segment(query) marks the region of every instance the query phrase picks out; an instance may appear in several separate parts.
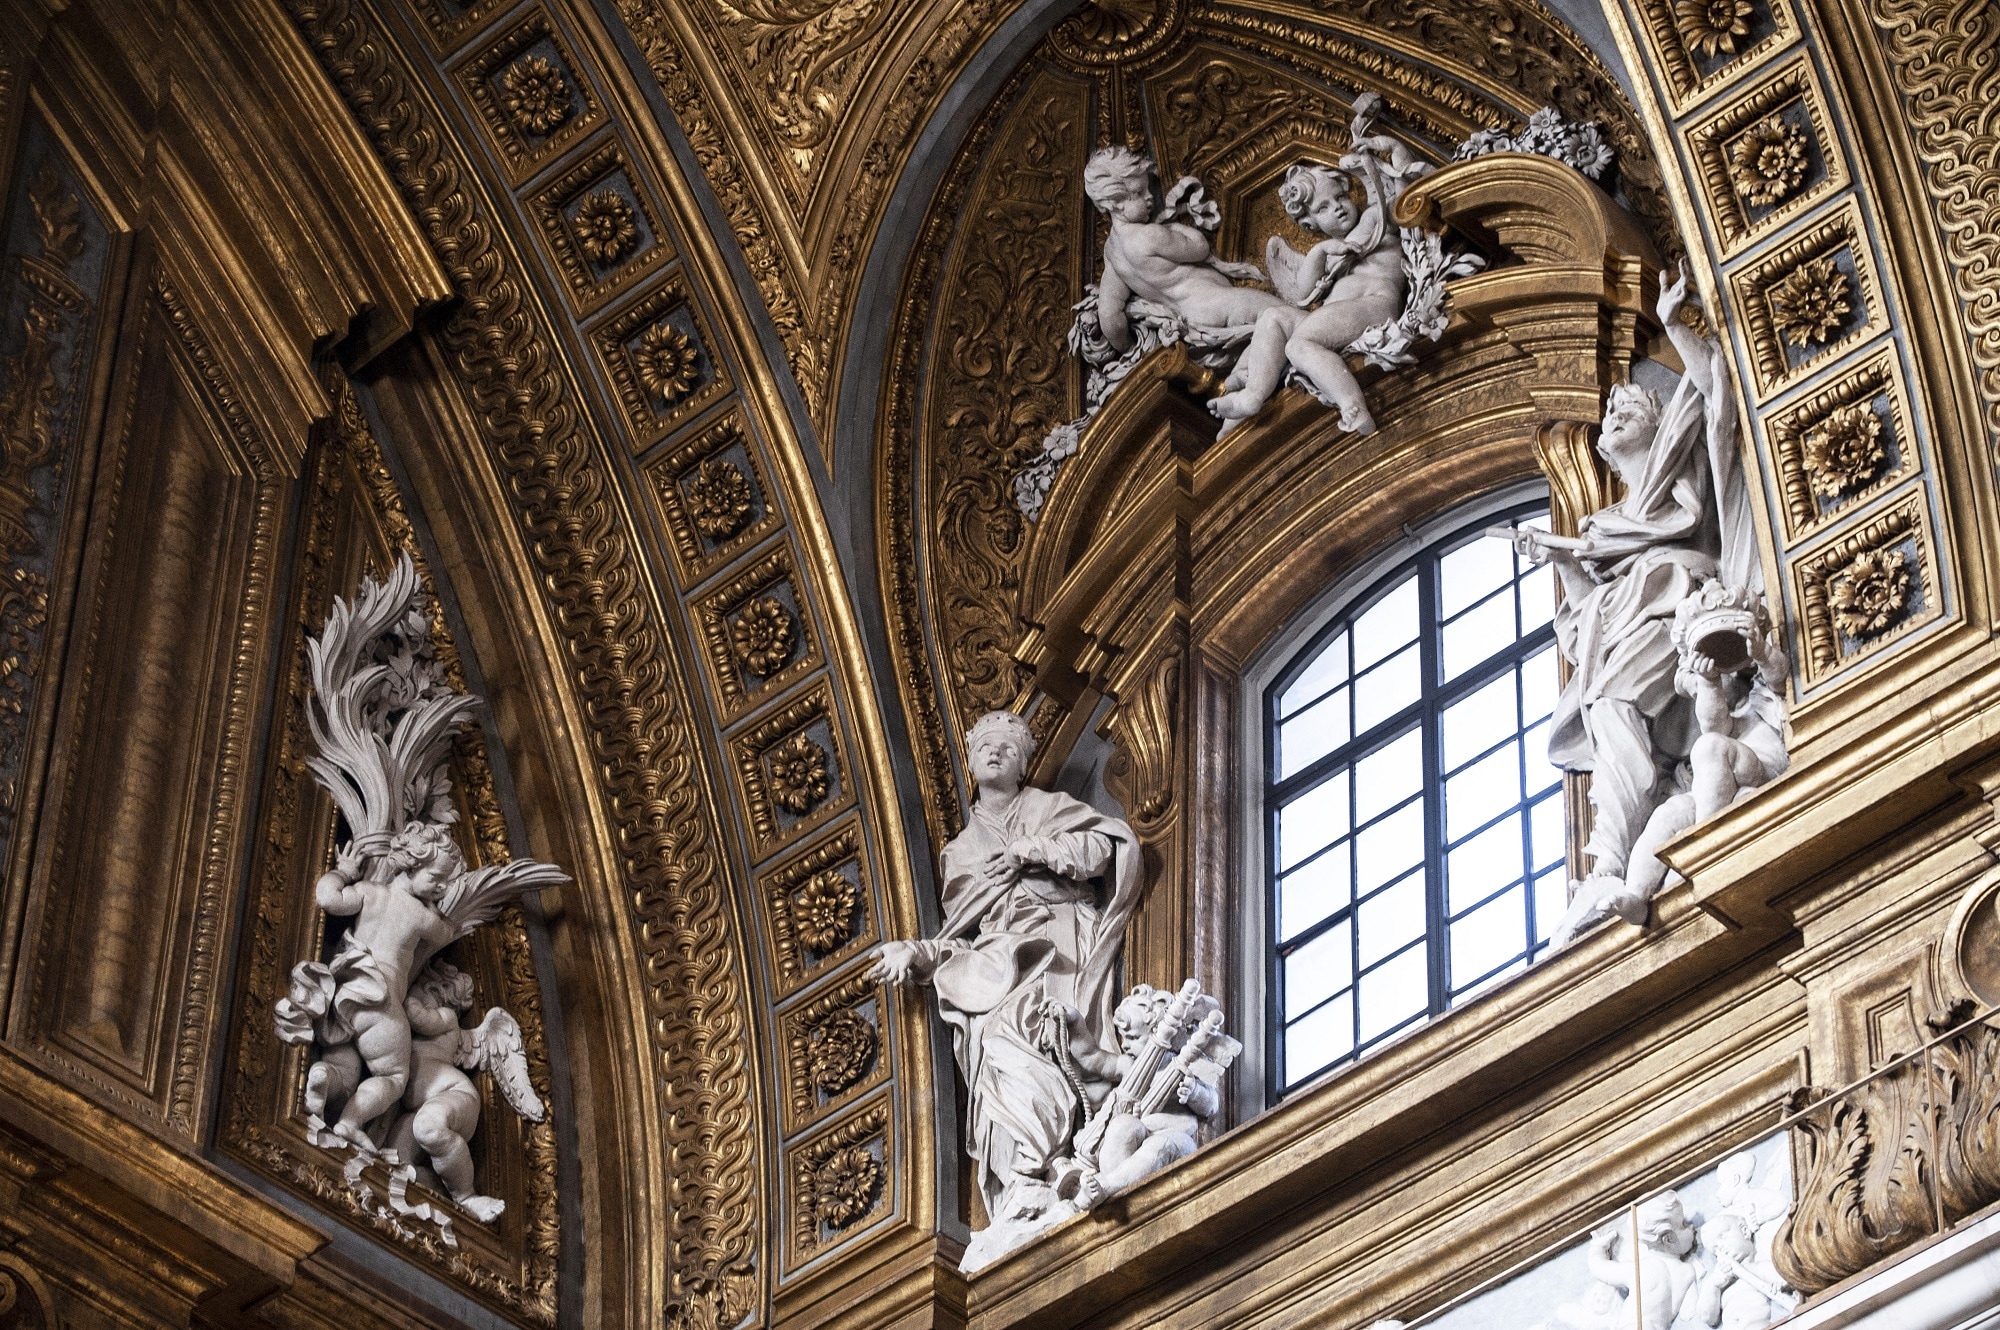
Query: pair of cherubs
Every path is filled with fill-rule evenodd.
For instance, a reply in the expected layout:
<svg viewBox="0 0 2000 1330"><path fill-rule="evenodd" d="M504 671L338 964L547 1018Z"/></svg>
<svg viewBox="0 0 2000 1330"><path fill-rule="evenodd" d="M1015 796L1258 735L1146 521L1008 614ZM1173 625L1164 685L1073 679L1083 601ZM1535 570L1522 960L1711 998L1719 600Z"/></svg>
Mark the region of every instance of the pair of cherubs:
<svg viewBox="0 0 2000 1330"><path fill-rule="evenodd" d="M1190 182L1177 186L1166 208L1155 214L1150 183L1154 163L1124 147L1102 148L1085 167L1085 194L1112 219L1098 294L1098 325L1112 348L1123 353L1134 342L1126 303L1135 298L1169 309L1188 326L1214 333L1248 329L1248 342L1209 409L1224 421L1223 434L1260 412L1280 385L1288 365L1305 378L1321 399L1338 409L1341 426L1357 433L1371 433L1376 425L1344 357L1346 348L1370 328L1399 316L1407 291L1399 231L1388 214L1394 200L1374 153L1387 152L1396 178L1422 168L1396 139L1368 133L1381 101L1370 93L1355 103L1352 151L1335 167L1295 164L1278 189L1280 202L1295 224L1324 238L1302 256L1281 237L1271 236L1265 249L1275 293L1234 283L1263 277L1255 265L1221 261L1198 226L1176 220L1173 200ZM1354 199L1357 176L1366 193L1365 206Z"/></svg>

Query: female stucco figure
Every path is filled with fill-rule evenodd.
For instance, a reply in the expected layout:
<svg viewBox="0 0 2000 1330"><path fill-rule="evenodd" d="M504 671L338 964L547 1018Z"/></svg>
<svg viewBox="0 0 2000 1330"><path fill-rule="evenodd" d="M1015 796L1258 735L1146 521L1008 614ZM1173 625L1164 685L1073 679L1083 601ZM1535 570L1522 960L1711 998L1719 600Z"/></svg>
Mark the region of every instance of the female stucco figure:
<svg viewBox="0 0 2000 1330"><path fill-rule="evenodd" d="M1093 1104L1109 1092L1120 1049L1113 1020L1125 927L1142 889L1138 838L1128 825L1066 794L1023 786L1033 741L1026 722L1012 712L995 711L977 721L966 738L971 772L978 792L961 832L943 850L943 925L931 940L886 943L871 974L888 983L928 982L933 986L969 1091L967 1147L976 1161L983 1198L995 1228L1019 1237L1077 1211L1055 1194L1054 1169Z"/></svg>

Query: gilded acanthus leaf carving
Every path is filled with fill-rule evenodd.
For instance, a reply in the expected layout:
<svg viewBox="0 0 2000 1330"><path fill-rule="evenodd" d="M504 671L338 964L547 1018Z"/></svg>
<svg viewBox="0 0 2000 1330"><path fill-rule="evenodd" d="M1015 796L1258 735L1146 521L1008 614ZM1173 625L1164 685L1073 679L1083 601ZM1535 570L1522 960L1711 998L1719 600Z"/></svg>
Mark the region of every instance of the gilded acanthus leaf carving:
<svg viewBox="0 0 2000 1330"><path fill-rule="evenodd" d="M2000 1199L2000 1034L1984 1021L1975 1020L1929 1050L1799 1121L1805 1159L1793 1211L1773 1241L1773 1261L1790 1284L1808 1293L1823 1289L1935 1232L1939 1213L1948 1224ZM1948 1030L1971 1014L1969 1004L1936 1024Z"/></svg>
<svg viewBox="0 0 2000 1330"><path fill-rule="evenodd" d="M663 626L647 595L606 453L587 430L555 344L465 166L373 20L348 0L290 0L291 13L426 232L460 298L442 332L449 363L475 401L560 630L569 637L577 691L588 716L607 803L624 811L615 821L635 936L647 956L648 999L670 1205L665 1284L670 1325L736 1324L758 1299L761 1208L742 951L727 905L716 830L706 815L697 740Z"/></svg>
<svg viewBox="0 0 2000 1330"><path fill-rule="evenodd" d="M789 148L793 165L802 176L811 171L815 151L824 142L862 69L862 62L850 58L874 35L874 20L890 8L882 0L717 0L723 15L737 25L751 72L760 80L773 129Z"/></svg>

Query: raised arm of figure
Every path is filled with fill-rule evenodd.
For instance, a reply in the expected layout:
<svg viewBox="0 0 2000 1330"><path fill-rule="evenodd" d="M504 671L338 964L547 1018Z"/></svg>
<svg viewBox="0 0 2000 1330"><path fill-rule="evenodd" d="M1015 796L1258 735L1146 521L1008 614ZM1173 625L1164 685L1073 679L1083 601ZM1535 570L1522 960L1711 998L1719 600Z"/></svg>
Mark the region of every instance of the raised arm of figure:
<svg viewBox="0 0 2000 1330"><path fill-rule="evenodd" d="M362 855L350 844L338 854L335 866L320 877L316 883L315 898L319 908L331 915L347 916L359 913L365 902L366 894L358 884L362 874Z"/></svg>

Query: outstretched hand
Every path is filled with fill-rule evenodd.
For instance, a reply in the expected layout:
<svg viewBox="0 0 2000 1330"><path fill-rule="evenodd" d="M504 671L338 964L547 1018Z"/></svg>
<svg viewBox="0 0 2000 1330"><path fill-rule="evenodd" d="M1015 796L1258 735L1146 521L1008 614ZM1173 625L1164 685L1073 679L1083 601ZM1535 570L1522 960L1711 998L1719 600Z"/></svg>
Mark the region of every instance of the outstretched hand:
<svg viewBox="0 0 2000 1330"><path fill-rule="evenodd" d="M921 979L917 951L908 942L890 941L883 944L877 960L867 973L869 980L894 986L908 985Z"/></svg>
<svg viewBox="0 0 2000 1330"><path fill-rule="evenodd" d="M354 882L363 874L364 856L351 839L337 854L334 871L348 882Z"/></svg>
<svg viewBox="0 0 2000 1330"><path fill-rule="evenodd" d="M1676 279L1670 284L1662 284L1657 305L1657 315L1663 327L1674 324L1679 311L1685 303L1689 275L1685 259L1678 262Z"/></svg>

